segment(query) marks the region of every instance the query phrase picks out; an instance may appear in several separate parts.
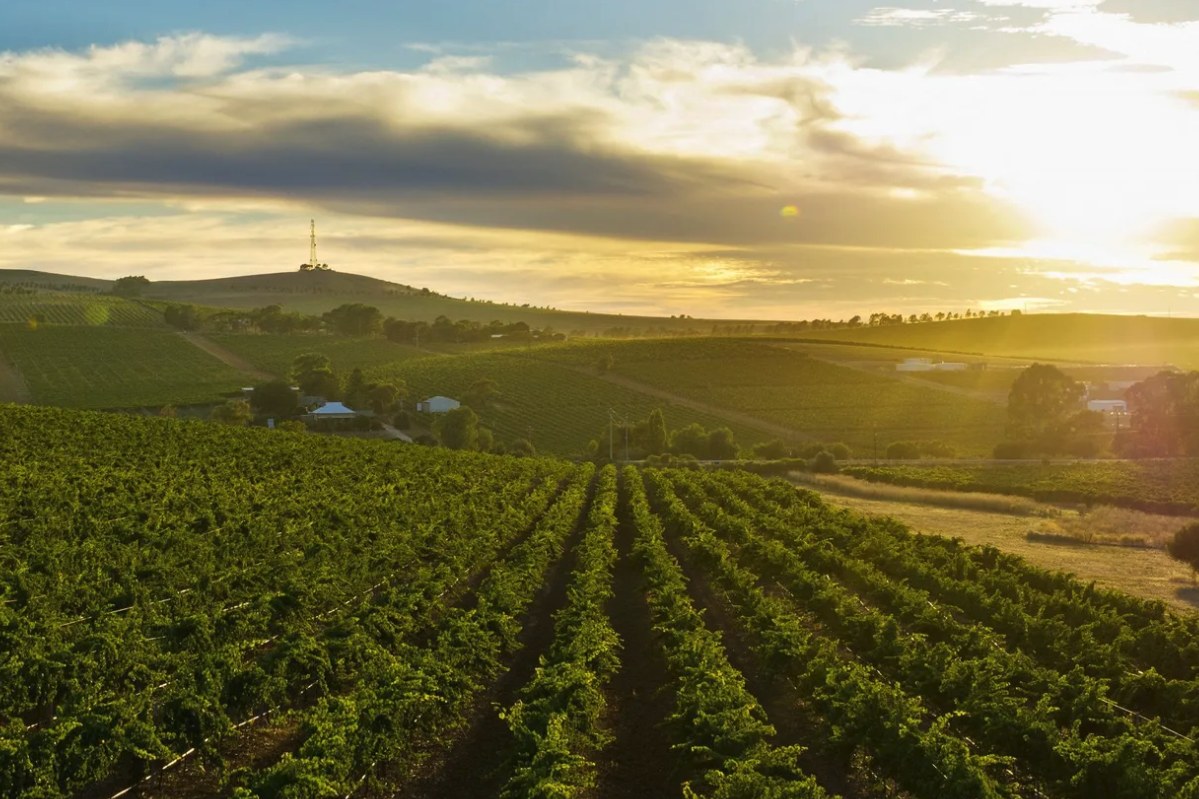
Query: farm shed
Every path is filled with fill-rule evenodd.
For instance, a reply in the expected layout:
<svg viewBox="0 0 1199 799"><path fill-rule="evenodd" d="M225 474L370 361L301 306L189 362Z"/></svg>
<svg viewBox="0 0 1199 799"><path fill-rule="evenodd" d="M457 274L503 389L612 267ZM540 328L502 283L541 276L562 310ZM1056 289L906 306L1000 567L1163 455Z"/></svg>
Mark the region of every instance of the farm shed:
<svg viewBox="0 0 1199 799"><path fill-rule="evenodd" d="M1123 400L1089 400L1087 403L1087 410L1100 412L1106 414L1126 414L1128 411L1127 402Z"/></svg>
<svg viewBox="0 0 1199 799"><path fill-rule="evenodd" d="M418 412L436 414L446 413L461 407L458 401L451 398L439 395L431 397L417 403L416 409Z"/></svg>

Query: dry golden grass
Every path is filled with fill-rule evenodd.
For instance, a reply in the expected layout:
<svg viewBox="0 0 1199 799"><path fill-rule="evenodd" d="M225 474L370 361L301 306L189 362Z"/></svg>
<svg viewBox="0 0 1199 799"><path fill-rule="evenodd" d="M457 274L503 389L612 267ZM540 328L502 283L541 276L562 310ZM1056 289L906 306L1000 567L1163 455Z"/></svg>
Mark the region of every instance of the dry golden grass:
<svg viewBox="0 0 1199 799"><path fill-rule="evenodd" d="M1054 538L1035 536L1035 525L1042 524L1026 514L974 508L954 507L917 499L867 498L838 491L830 481L822 481L822 485L806 484L821 492L830 504L869 514L893 516L919 532L960 538L970 544L989 545L1016 554L1041 567L1069 572L1080 579L1149 599L1164 601L1176 609L1192 611L1199 609L1199 592L1190 569L1171 559L1162 549L1156 548L1087 543L1069 536ZM1172 523L1178 527L1188 520L1173 518ZM1147 527L1146 537L1157 534ZM1100 511L1099 518L1108 518L1106 511ZM1085 517L1078 517L1078 524L1084 524Z"/></svg>
<svg viewBox="0 0 1199 799"><path fill-rule="evenodd" d="M820 491L828 491L836 494L888 502L918 503L943 507L988 511L1021 516L1056 516L1059 510L1030 499L1011 495L964 492L943 491L870 482L842 475L815 474L803 472L792 472L788 475L792 481Z"/></svg>

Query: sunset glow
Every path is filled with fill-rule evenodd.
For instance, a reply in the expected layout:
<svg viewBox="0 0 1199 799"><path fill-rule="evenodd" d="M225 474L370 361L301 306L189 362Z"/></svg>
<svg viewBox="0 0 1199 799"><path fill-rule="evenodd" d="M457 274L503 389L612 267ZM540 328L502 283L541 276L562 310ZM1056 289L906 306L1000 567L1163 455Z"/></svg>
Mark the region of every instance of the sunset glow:
<svg viewBox="0 0 1199 799"><path fill-rule="evenodd" d="M932 310L1032 298L1079 310L1199 313L1192 291L1199 254L1199 18L1168 2L965 0L952 10L927 1L854 13L828 0L797 4L756 0L711 30L680 2L676 14L642 19L632 5L614 5L612 38L559 36L582 8L534 19L510 19L492 33L469 27L471 0L460 0L440 35L356 40L347 29L254 16L230 33L203 12L153 22L116 12L130 32L56 39L52 19L0 18L0 266L111 277L133 271L155 279L278 271L303 258L306 219L320 216L333 267L470 297L511 300L501 274L521 275L522 301L602 310L691 308L695 313L781 317L859 313L873 308ZM385 28L420 30L405 12L380 10ZM655 284L640 264L670 265ZM596 289L620 284L619 297Z"/></svg>

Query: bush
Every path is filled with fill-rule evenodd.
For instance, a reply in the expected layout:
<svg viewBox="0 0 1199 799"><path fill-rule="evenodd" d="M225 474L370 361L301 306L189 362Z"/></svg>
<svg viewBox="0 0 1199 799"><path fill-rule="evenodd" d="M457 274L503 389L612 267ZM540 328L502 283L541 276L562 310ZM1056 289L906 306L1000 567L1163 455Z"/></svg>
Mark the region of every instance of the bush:
<svg viewBox="0 0 1199 799"><path fill-rule="evenodd" d="M893 442L887 447L885 455L886 459L901 460L913 460L918 459L921 455L921 449L919 443L912 441L900 441Z"/></svg>
<svg viewBox="0 0 1199 799"><path fill-rule="evenodd" d="M814 456L808 466L809 470L814 473L834 473L840 471L835 458L831 452L825 451L821 451Z"/></svg>
<svg viewBox="0 0 1199 799"><path fill-rule="evenodd" d="M956 449L951 445L943 441L936 440L928 442L924 442L921 446L922 454L929 457L940 458L952 458L956 457L957 453Z"/></svg>
<svg viewBox="0 0 1199 799"><path fill-rule="evenodd" d="M850 459L852 456L852 452L848 446L841 442L835 442L827 446L827 451L831 453L835 459L841 461Z"/></svg>
<svg viewBox="0 0 1199 799"><path fill-rule="evenodd" d="M776 439L771 441L759 443L753 446L752 451L755 457L759 459L772 460L777 460L789 457L791 454L791 448L781 440Z"/></svg>

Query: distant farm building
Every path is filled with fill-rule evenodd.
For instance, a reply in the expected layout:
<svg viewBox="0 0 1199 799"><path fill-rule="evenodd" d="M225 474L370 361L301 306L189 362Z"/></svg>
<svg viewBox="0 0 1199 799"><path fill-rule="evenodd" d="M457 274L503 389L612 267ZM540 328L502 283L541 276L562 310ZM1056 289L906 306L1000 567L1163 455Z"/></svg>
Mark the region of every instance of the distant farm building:
<svg viewBox="0 0 1199 799"><path fill-rule="evenodd" d="M434 414L442 414L460 408L460 403L456 400L443 396L433 396L417 403L416 408L418 412Z"/></svg>
<svg viewBox="0 0 1199 799"><path fill-rule="evenodd" d="M961 371L966 371L968 367L967 363L953 362L934 362L928 358L908 358L896 365L896 371L903 372Z"/></svg>
<svg viewBox="0 0 1199 799"><path fill-rule="evenodd" d="M327 402L304 416L305 418L315 421L330 420L353 419L358 415L355 411L339 402Z"/></svg>
<svg viewBox="0 0 1199 799"><path fill-rule="evenodd" d="M1087 403L1087 410L1099 412L1108 415L1123 415L1128 413L1127 402L1123 400L1089 400Z"/></svg>

